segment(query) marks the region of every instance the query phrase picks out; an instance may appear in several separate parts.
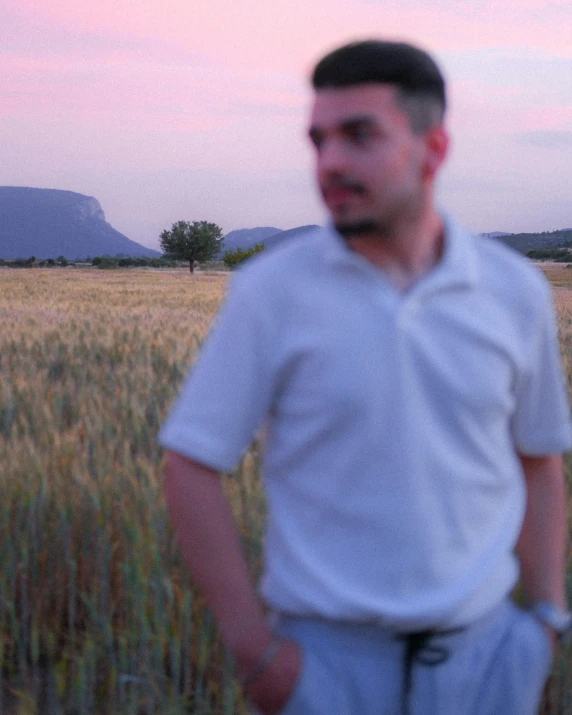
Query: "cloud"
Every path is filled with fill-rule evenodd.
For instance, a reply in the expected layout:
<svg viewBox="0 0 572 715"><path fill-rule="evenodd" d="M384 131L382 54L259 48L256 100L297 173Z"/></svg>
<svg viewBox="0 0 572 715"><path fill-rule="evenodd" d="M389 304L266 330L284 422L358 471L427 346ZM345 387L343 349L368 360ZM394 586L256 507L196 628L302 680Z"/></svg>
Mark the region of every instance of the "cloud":
<svg viewBox="0 0 572 715"><path fill-rule="evenodd" d="M88 57L59 57L8 56L0 52L0 61L11 70L4 75L0 116L15 117L25 114L43 118L65 118L70 123L121 123L131 131L133 121L158 130L202 130L224 126L250 118L254 121L265 116L300 121L307 102L307 91L301 78L292 73L269 71L256 72L208 63L192 63L165 57L161 61L131 53L123 58L108 55L95 62Z"/></svg>
<svg viewBox="0 0 572 715"><path fill-rule="evenodd" d="M8 13L3 16L0 31L2 54L6 59L11 57L43 59L53 61L59 58L67 62L80 60L105 61L130 58L148 61L175 61L182 64L203 65L209 63L204 57L174 42L151 37L140 37L124 32L113 32L96 28L77 29L55 24L48 27L36 18L22 17Z"/></svg>
<svg viewBox="0 0 572 715"><path fill-rule="evenodd" d="M515 137L517 142L521 144L530 145L545 149L559 149L565 147L572 147L572 130L543 129L515 133Z"/></svg>
<svg viewBox="0 0 572 715"><path fill-rule="evenodd" d="M500 47L494 48L480 47L482 48L438 53L446 72L455 83L467 82L481 87L483 92L493 91L499 96L504 93L509 101L538 105L569 105L572 94L572 57L564 57L541 50L535 50L530 48Z"/></svg>
<svg viewBox="0 0 572 715"><path fill-rule="evenodd" d="M372 34L403 38L428 48L442 61L451 85L451 122L454 137L450 178L443 180L443 189L455 208L478 228L516 230L499 219L512 208L520 223L541 226L558 212L545 210L545 197L560 197L562 208L558 221L569 226L570 151L553 152L554 147L569 147L572 124L572 47L570 43L570 0L403 0L399 4L385 0L263 0L182 0L125 2L121 0L1 0L0 63L4 69L0 103L1 154L0 183L57 186L95 195L102 200L110 220L132 237L153 236L170 221L189 216L211 218L229 229L265 223L287 227L312 221L319 205L311 184L311 161L304 131L309 93L306 78L313 62L331 47ZM138 215L152 230L137 225ZM139 180L138 172L150 172Z"/></svg>
<svg viewBox="0 0 572 715"><path fill-rule="evenodd" d="M439 181L439 190L449 193L459 193L468 194L475 191L479 194L498 194L499 192L516 191L515 187L508 184L506 176L500 178L496 178L480 174L476 174L471 176L461 174L454 172L445 171Z"/></svg>

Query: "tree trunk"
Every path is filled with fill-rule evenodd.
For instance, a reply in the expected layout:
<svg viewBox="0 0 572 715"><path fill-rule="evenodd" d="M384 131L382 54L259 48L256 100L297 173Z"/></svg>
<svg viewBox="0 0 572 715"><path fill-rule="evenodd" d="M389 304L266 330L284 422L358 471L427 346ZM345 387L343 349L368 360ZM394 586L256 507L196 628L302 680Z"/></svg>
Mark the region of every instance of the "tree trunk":
<svg viewBox="0 0 572 715"><path fill-rule="evenodd" d="M194 260L190 260L190 273L193 274L194 272Z"/></svg>

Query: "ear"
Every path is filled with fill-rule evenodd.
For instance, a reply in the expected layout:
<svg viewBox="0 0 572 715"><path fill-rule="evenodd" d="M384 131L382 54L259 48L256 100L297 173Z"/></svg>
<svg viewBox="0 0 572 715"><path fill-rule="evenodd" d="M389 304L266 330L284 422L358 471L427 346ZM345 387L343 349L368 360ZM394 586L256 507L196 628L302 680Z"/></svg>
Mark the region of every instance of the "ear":
<svg viewBox="0 0 572 715"><path fill-rule="evenodd" d="M424 172L424 179L432 181L446 158L449 146L449 136L445 128L442 124L438 124L427 130L424 136L425 150L425 159L423 168Z"/></svg>

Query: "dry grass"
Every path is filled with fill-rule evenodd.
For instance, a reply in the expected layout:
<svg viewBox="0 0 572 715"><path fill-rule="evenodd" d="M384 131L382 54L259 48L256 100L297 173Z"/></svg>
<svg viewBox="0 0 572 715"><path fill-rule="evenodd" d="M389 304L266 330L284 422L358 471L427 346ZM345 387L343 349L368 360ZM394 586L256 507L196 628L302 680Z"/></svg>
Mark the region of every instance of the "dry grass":
<svg viewBox="0 0 572 715"><path fill-rule="evenodd" d="M224 294L227 277L220 275L189 275L188 271L0 270L0 603L0 713L246 713L233 677L231 664L221 648L204 605L188 580L168 526L161 490L160 453L154 436ZM263 502L258 482L256 453L248 454L235 479L224 480L254 573L259 569ZM555 288L565 368L572 386L572 269L545 267ZM545 713L571 713L572 682L565 659L560 658L545 706Z"/></svg>

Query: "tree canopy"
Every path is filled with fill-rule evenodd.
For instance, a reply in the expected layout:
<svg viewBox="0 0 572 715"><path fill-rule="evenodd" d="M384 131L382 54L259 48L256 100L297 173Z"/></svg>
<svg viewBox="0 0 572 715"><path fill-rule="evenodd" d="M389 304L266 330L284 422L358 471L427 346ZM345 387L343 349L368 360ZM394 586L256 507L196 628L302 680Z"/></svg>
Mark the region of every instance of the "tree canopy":
<svg viewBox="0 0 572 715"><path fill-rule="evenodd" d="M195 221L191 223L186 221L178 221L172 225L171 229L163 231L160 236L160 244L163 251L170 258L189 261L191 274L194 270L194 261L201 262L211 260L217 256L221 248L223 235L222 230L218 225L204 221Z"/></svg>

